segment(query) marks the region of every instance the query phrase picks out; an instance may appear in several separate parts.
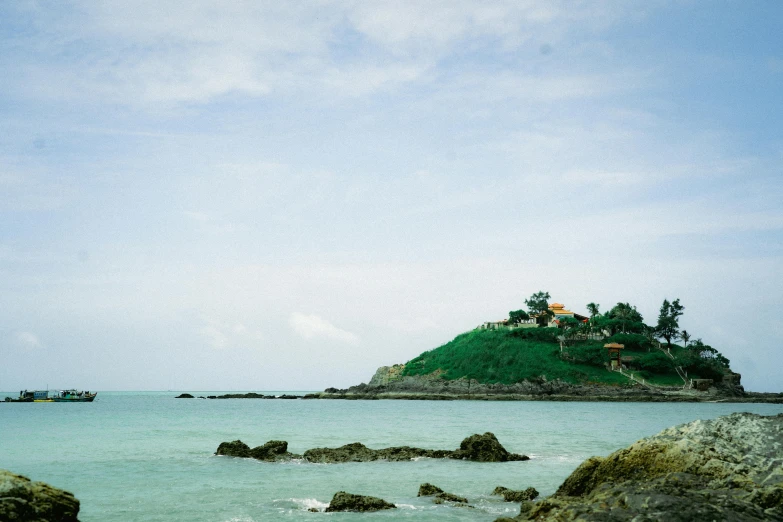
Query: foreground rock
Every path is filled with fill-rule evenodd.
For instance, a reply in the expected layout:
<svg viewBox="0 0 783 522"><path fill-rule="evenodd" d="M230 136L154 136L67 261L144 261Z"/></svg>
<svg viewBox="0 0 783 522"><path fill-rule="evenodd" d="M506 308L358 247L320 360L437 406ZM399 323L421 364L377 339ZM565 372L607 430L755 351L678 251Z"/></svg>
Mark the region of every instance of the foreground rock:
<svg viewBox="0 0 783 522"><path fill-rule="evenodd" d="M358 495L340 491L335 494L325 512L338 512L342 511L361 512L370 512L396 508L396 505L385 501L377 497Z"/></svg>
<svg viewBox="0 0 783 522"><path fill-rule="evenodd" d="M501 486L495 488L492 494L502 496L506 502L518 502L531 501L538 497L539 493L535 488L531 487L524 490L512 490Z"/></svg>
<svg viewBox="0 0 783 522"><path fill-rule="evenodd" d="M639 441L604 458L594 457L587 460L572 473L553 496L534 504L522 504L525 511L516 520L644 521L663 520L674 522L710 522L714 520L757 521L783 520L783 414L767 417L746 413L737 413L709 421L697 421L667 429L656 435Z"/></svg>
<svg viewBox="0 0 783 522"><path fill-rule="evenodd" d="M252 458L269 462L289 460L302 457L300 455L292 454L287 451L287 442L274 440L269 441L263 445L251 449L248 445L239 440L231 442L224 442L220 444L215 454L225 456L248 458Z"/></svg>
<svg viewBox="0 0 783 522"><path fill-rule="evenodd" d="M79 501L70 493L41 482L33 482L26 477L4 470L0 470L0 520L7 521L45 522L52 521L65 522L78 521L77 517L80 507Z"/></svg>

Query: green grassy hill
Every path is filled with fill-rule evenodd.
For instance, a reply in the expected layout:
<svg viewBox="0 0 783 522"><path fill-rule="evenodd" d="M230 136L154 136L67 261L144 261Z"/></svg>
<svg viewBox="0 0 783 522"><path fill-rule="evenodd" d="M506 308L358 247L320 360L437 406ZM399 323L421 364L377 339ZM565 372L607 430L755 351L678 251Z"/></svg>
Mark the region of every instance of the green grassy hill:
<svg viewBox="0 0 783 522"><path fill-rule="evenodd" d="M561 332L556 328L532 328L525 329L475 330L464 333L440 347L423 353L406 364L402 375L426 375L437 371L446 379L471 378L480 382L510 384L526 380L532 381L544 376L549 380L559 379L571 383L627 384L629 380L621 374L605 369L609 359L607 351L603 346L606 342L617 341L627 346L622 355L634 358L629 364L634 373L652 383L662 385L682 385L684 381L677 375L675 364L687 370L689 378L712 378L718 380L728 369L728 360L702 357L701 351L673 345L671 350L674 360L650 343L644 336L633 334L619 334L610 339L599 341L570 341L562 352L556 336Z"/></svg>

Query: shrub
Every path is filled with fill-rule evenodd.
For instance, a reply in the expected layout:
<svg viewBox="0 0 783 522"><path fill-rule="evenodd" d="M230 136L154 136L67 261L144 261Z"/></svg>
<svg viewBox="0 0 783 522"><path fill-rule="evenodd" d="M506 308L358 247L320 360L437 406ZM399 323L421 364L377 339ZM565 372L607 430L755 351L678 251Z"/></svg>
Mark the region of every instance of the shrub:
<svg viewBox="0 0 783 522"><path fill-rule="evenodd" d="M636 356L636 361L641 370L645 370L654 373L665 373L671 371L673 368L673 361L665 354L660 351L657 350Z"/></svg>
<svg viewBox="0 0 783 522"><path fill-rule="evenodd" d="M619 343L624 345L626 349L637 350L646 349L650 344L648 339L644 335L635 333L618 333L607 339L607 342Z"/></svg>
<svg viewBox="0 0 783 522"><path fill-rule="evenodd" d="M557 337L563 333L557 327L546 327L544 328L522 328L511 330L510 335L516 338L527 340L545 342L557 342Z"/></svg>
<svg viewBox="0 0 783 522"><path fill-rule="evenodd" d="M596 366L602 366L609 361L608 351L601 344L595 343L578 343L567 348L567 357L574 362L588 364Z"/></svg>

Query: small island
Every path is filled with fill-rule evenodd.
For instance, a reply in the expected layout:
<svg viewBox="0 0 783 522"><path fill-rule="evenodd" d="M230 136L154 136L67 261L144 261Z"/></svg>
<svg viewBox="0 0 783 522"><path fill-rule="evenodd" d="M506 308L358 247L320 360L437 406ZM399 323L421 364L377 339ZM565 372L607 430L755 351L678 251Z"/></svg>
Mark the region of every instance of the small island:
<svg viewBox="0 0 783 522"><path fill-rule="evenodd" d="M647 325L637 307L627 303L619 303L603 314L596 303L587 303L585 315L570 311L563 303L549 303L550 293L541 291L525 299L526 309L512 310L506 319L486 322L439 347L425 352L405 363L380 367L370 381L345 389L329 388L322 392L304 397L325 399L540 400L588 401L714 401L783 403L783 394L747 392L741 384L741 375L731 369L729 360L719 351L678 326L685 309L678 299L662 301L656 324Z"/></svg>

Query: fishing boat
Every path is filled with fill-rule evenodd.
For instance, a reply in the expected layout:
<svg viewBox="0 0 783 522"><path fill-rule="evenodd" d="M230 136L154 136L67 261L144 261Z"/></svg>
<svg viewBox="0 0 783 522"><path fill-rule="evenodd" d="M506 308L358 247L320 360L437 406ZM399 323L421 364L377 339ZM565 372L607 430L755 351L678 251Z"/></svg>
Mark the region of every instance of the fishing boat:
<svg viewBox="0 0 783 522"><path fill-rule="evenodd" d="M21 390L18 398L5 397L5 402L53 402L52 398L48 397L49 391L47 390L35 390L31 391L25 390Z"/></svg>
<svg viewBox="0 0 783 522"><path fill-rule="evenodd" d="M54 402L92 402L95 398L98 392L92 393L88 391L78 391L74 389L67 390L63 390L55 393L51 398Z"/></svg>

